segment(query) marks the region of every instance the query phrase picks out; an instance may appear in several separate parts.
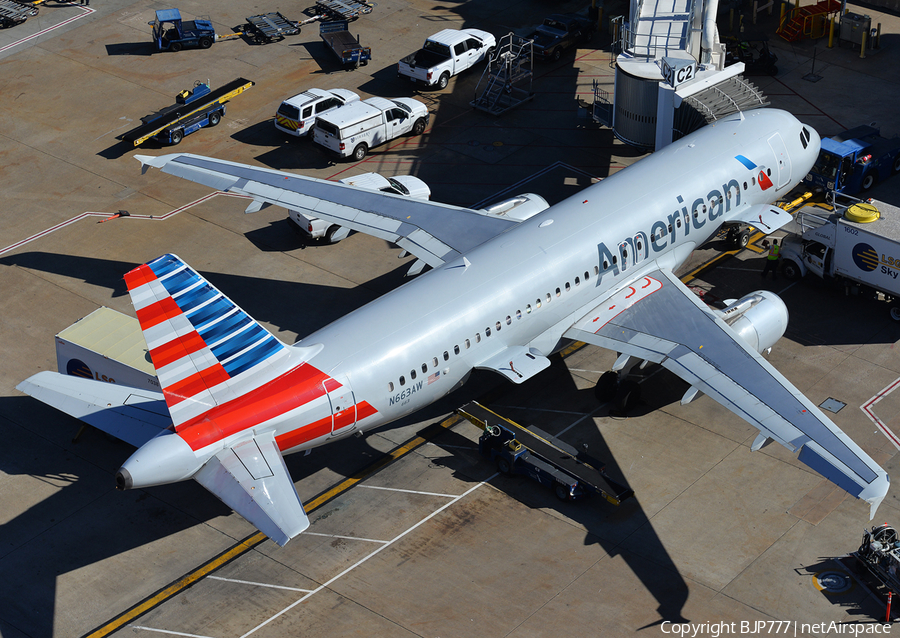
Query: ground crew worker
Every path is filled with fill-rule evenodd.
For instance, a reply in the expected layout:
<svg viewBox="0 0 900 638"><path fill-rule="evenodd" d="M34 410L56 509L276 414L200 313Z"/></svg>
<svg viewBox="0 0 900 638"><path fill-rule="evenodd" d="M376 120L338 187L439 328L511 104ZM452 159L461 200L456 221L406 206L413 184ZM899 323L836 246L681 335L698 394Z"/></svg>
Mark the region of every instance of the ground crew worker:
<svg viewBox="0 0 900 638"><path fill-rule="evenodd" d="M766 259L765 265L761 275L764 279L771 269L773 277L773 282L777 277L777 267L780 254L780 249L777 239L773 239L772 245L769 249Z"/></svg>

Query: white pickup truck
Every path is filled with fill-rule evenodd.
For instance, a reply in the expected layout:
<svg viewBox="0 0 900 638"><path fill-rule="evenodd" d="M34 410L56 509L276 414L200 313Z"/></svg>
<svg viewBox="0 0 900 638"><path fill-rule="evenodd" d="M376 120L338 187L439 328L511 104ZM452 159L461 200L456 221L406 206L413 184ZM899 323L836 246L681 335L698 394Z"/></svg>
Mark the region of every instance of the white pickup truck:
<svg viewBox="0 0 900 638"><path fill-rule="evenodd" d="M422 49L401 59L398 64L398 75L440 89L446 88L451 77L485 59L489 59L496 45L496 38L490 33L476 29L466 29L462 30L446 29L433 35L426 40Z"/></svg>
<svg viewBox="0 0 900 638"><path fill-rule="evenodd" d="M429 121L430 115L425 104L412 98L401 98L389 99L373 97L362 101L352 102L318 117L313 130L313 141L341 157L351 157L357 161L361 161L372 147L385 143L401 135L408 133L419 135L423 133Z"/></svg>

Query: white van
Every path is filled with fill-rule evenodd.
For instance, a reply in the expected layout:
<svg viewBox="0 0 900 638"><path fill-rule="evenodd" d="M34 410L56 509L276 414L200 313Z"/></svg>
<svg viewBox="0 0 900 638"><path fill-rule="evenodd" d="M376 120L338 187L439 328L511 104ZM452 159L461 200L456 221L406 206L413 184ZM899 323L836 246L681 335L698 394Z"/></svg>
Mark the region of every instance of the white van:
<svg viewBox="0 0 900 638"><path fill-rule="evenodd" d="M358 94L348 90L339 88L330 90L312 88L282 102L277 110L274 121L276 129L285 133L300 137L308 135L317 116L345 105L359 100Z"/></svg>
<svg viewBox="0 0 900 638"><path fill-rule="evenodd" d="M423 133L429 121L430 115L425 104L412 98L383 99L378 96L358 102L348 104L317 118L314 128L313 141L341 157L351 157L357 161L363 160L370 148L384 143L406 133L417 135Z"/></svg>
<svg viewBox="0 0 900 638"><path fill-rule="evenodd" d="M399 175L391 177L385 177L377 173L365 173L339 180L342 183L365 189L425 200L430 199L431 190L423 180L411 175ZM289 218L297 227L303 235L310 239L320 239L329 244L336 243L349 235L350 229L326 221L308 214L295 210L289 210Z"/></svg>

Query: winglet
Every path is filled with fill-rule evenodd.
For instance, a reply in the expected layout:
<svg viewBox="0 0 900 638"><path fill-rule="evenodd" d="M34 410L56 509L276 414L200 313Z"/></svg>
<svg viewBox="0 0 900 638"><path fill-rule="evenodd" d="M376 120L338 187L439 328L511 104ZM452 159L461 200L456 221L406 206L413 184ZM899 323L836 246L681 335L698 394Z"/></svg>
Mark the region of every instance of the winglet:
<svg viewBox="0 0 900 638"><path fill-rule="evenodd" d="M162 168L166 162L165 158L170 156L158 156L136 155L133 157L141 163L141 173L142 175L146 173L149 167Z"/></svg>

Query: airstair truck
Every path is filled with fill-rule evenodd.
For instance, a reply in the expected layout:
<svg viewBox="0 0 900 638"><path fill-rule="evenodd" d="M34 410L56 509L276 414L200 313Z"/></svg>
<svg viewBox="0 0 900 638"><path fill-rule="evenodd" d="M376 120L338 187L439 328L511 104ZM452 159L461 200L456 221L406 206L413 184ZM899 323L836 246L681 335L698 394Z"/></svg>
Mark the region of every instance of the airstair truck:
<svg viewBox="0 0 900 638"><path fill-rule="evenodd" d="M817 204L807 205L796 214L795 221L799 228L799 233L786 236L781 247L782 271L787 279L798 279L810 272L823 279L842 284L847 294L870 293L890 303L890 317L900 322L900 208L877 200L860 201L850 197L834 194L832 206Z"/></svg>

